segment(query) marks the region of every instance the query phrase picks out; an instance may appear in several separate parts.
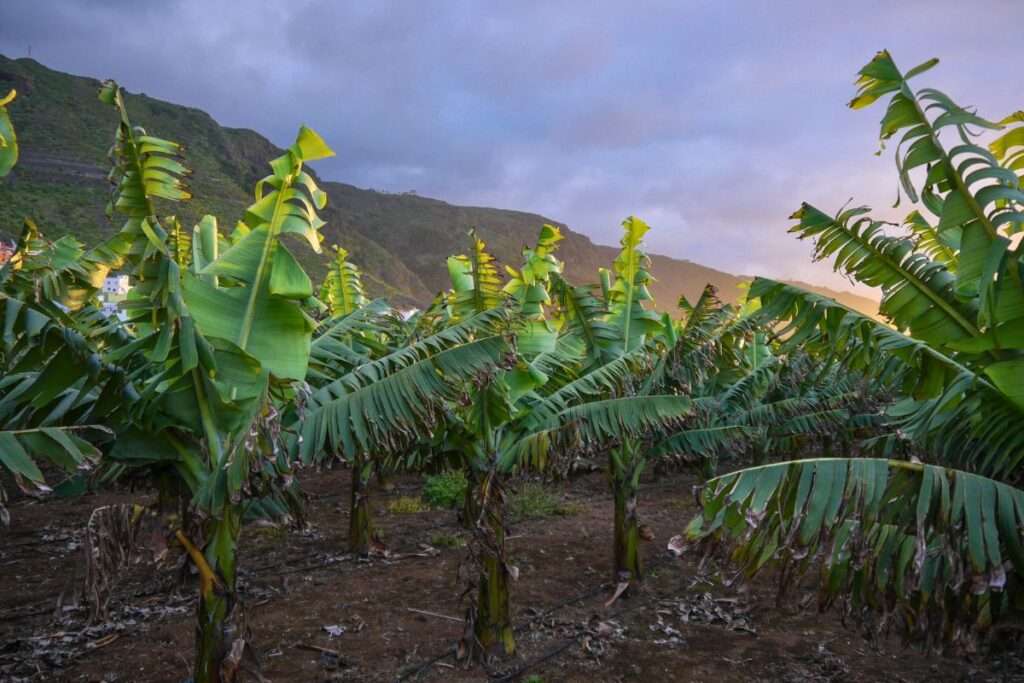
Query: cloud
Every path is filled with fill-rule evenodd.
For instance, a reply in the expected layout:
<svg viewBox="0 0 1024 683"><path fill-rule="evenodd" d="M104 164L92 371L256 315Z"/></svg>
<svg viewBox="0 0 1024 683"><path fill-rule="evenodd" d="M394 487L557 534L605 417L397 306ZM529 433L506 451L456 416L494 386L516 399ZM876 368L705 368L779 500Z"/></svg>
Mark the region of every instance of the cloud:
<svg viewBox="0 0 1024 683"><path fill-rule="evenodd" d="M888 46L906 67L938 54L944 63L924 80L996 117L1019 107L1015 62L994 57L993 46L1014 44L1017 0L966 3L866 1L854 4L807 2L740 3L656 2L421 2L337 3L326 0L239 3L6 0L0 7L0 52L18 58L32 45L33 56L52 68L99 77L115 77L131 90L205 109L225 125L254 128L285 145L300 122L314 126L340 153L317 169L326 177L364 186L429 195L456 202L542 212L605 243L615 243L620 219L633 212L654 225L652 249L730 271L812 279L835 286L847 285L824 264L810 265L809 246L787 236L788 216L804 199L833 210L851 198L885 208L896 194L892 159L874 157L879 111L849 112L853 74L877 49Z"/></svg>

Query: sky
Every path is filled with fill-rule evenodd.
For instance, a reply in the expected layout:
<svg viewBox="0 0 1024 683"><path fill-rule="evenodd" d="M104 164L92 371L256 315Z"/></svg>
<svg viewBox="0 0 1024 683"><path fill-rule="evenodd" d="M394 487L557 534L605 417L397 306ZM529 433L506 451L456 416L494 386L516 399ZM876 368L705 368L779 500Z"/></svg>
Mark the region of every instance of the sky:
<svg viewBox="0 0 1024 683"><path fill-rule="evenodd" d="M855 112L847 109L856 72L880 49L888 48L904 71L933 56L943 62L919 80L996 119L1024 106L1016 47L1024 14L1023 0L773 1L658 2L598 0L494 3L477 1L335 2L328 0L217 2L210 0L1 0L0 53L17 58L29 54L50 68L98 78L114 78L129 90L206 110L224 125L256 129L281 147L290 143L300 123L314 127L339 154L315 167L324 178L387 191L409 191L455 203L538 212L608 245L618 241L621 219L634 213L650 223L648 249L736 273L792 278L852 289L827 263L810 263L811 246L787 234L790 214L805 200L831 213L850 200L877 207L881 217L899 218L910 208L892 209L897 184L891 153L875 156L882 105Z"/></svg>

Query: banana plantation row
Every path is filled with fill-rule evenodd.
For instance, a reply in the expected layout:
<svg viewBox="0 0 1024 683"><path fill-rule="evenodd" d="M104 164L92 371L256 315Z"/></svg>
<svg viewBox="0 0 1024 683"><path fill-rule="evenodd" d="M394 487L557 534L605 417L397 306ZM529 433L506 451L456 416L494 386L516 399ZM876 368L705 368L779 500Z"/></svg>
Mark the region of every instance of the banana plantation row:
<svg viewBox="0 0 1024 683"><path fill-rule="evenodd" d="M117 125L111 157L109 215L123 224L113 237L89 250L70 236L51 242L27 219L16 252L0 272L3 345L0 351L0 463L24 492L46 493L44 473L88 474L95 486L142 479L159 492L156 511L131 516L129 525L156 514L169 537L175 537L199 575L194 681L234 681L246 647L236 587L238 548L246 520L302 515L295 469L342 461L351 467L350 551L369 554L374 534L366 483L375 472L457 470L469 483L461 518L469 532L475 585L459 654L469 661L515 652L510 585L518 572L506 549L503 504L508 485L524 473L570 478L584 461L603 463L614 495L613 580L620 592L642 580L637 505L641 475L651 463L699 468L709 478L700 495L703 512L686 527L686 544L723 557L749 575L776 566L784 586L814 570L821 580L820 604L901 628L933 646L975 640L996 620L1024 607L1024 495L1019 488L1024 439L1024 264L1019 234L1024 226L1024 114L991 123L934 89L912 90L908 80L935 65L934 59L905 73L882 51L859 73L855 110L887 98L880 139L899 137L896 158L902 194L917 206L901 228L873 219L866 208L844 209L835 216L804 203L791 232L815 242L816 257L882 293L882 322L788 284L757 278L738 305L724 305L709 285L694 303L681 298L674 315L656 313L648 290L647 225L633 216L624 220L620 254L589 283L566 282L558 256L559 229L545 224L516 267L500 268L472 232L465 253L446 261L452 287L410 318L364 293L358 268L335 246L324 283L316 290L292 250L321 250L320 217L327 199L305 164L334 154L316 133L305 127L256 187L253 202L233 227L209 216L188 227L173 216L175 203L190 200L183 148L132 125L120 87L108 81L99 93ZM107 275L129 273L134 285L118 316L103 316L95 298ZM4 107L17 105L13 93L0 103L0 175L17 161L17 140Z"/></svg>

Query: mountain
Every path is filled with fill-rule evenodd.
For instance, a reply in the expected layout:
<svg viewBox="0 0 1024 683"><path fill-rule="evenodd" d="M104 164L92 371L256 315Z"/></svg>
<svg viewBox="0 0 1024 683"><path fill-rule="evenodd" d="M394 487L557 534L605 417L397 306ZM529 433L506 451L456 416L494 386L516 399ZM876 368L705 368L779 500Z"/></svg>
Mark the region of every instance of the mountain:
<svg viewBox="0 0 1024 683"><path fill-rule="evenodd" d="M384 193L335 182L321 182L330 202L323 212L325 243L344 246L364 271L371 295L388 295L399 305L423 305L447 285L446 256L466 250L468 229L475 227L499 262L519 266L522 247L533 243L542 223L562 226L565 239L558 248L569 280L578 283L597 282L597 268L609 266L618 249L596 243L556 221L535 214L491 208L458 206L413 194ZM0 183L0 236L16 237L25 216L32 217L49 237L70 233L90 245L116 230L103 213L109 193L106 158L117 122L113 112L96 98L100 81L54 71L30 59L13 60L0 55L0 93L16 87L19 94L10 111L20 142L21 160L13 173ZM239 217L251 201L253 184L268 172L267 161L282 151L253 130L223 127L202 110L161 101L142 94L127 94L127 104L134 123L159 136L185 144L187 165L195 171L189 183L194 196L190 203L162 206L164 212L176 212L186 222L210 212L225 221ZM723 300L733 301L739 293L738 285L749 279L683 260L658 255L652 256L653 294L661 309L673 310L681 294L693 301L707 282L717 286ZM876 315L878 303L864 297L799 283L867 313ZM325 258L297 248L314 279L324 272Z"/></svg>

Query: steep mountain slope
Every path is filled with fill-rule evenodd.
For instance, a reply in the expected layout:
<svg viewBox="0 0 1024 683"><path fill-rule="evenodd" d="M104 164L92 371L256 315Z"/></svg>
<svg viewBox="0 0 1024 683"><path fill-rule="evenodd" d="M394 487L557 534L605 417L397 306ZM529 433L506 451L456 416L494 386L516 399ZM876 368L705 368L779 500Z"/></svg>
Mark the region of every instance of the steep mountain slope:
<svg viewBox="0 0 1024 683"><path fill-rule="evenodd" d="M22 159L15 172L0 184L0 235L17 236L24 216L33 217L50 238L71 232L90 245L115 230L103 212L107 201L106 156L116 123L112 111L97 100L98 80L53 71L30 59L12 60L0 55L0 92L15 87L20 95L10 110L21 143ZM468 229L475 227L500 262L518 266L522 247L533 242L542 223L559 223L535 214L489 208L457 206L416 195L381 193L335 182L321 184L331 197L324 213L326 243L343 245L366 273L371 294L392 296L399 304L423 304L447 285L445 258L466 248ZM190 183L194 196L192 203L163 208L175 211L188 222L210 212L227 221L239 217L250 200L253 184L267 172L266 162L281 151L255 131L222 127L205 112L137 94L127 96L134 122L160 136L186 144L187 164L195 171ZM657 281L651 289L661 309L672 310L681 293L692 300L709 281L719 288L722 298L731 302L739 293L738 285L746 279L683 260L654 255L651 269ZM561 225L566 238L558 250L572 282L597 282L597 268L611 264L616 248L593 244L590 239ZM852 294L814 288L857 309L875 314L878 303ZM313 275L323 272L323 260L300 248Z"/></svg>

